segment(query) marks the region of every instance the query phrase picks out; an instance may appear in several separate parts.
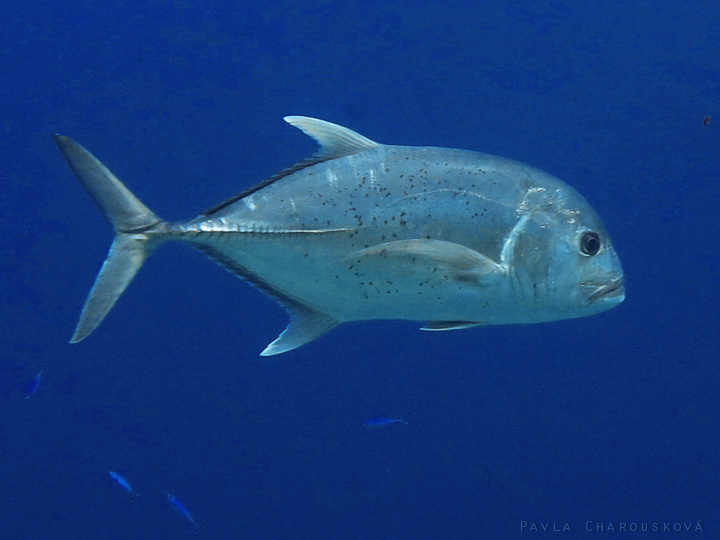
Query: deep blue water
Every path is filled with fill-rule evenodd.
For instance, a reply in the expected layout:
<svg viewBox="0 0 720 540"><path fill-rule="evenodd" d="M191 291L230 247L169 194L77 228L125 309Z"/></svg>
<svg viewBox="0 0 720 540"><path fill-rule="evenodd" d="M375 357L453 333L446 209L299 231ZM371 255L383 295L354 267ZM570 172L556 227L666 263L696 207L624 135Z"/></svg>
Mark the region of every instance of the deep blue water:
<svg viewBox="0 0 720 540"><path fill-rule="evenodd" d="M197 530L168 504L167 492L183 499L205 538L318 538L407 539L551 537L720 537L718 242L720 118L720 6L715 2L286 2L157 1L108 3L73 0L59 3L9 2L0 25L0 181L0 323L0 533L3 538L192 538ZM336 121L381 142L466 148L508 157L537 166L577 187L602 216L625 267L626 303L599 316L554 323L425 334L405 321L345 324L309 346L274 358L257 355L286 325L286 314L274 302L183 245L167 245L154 254L102 326L78 346L67 344L80 309L113 234L73 176L49 135L64 132L88 147L161 216L185 219L314 152L314 142L281 121L289 113ZM406 417L411 423L367 430L362 421L375 416ZM658 533L606 532L622 523L661 524ZM108 470L121 472L141 495L135 498L110 481ZM664 523L698 524L705 532L662 532ZM571 533L532 532L532 523L568 526ZM28 383L42 369L42 382L31 399L24 399Z"/></svg>

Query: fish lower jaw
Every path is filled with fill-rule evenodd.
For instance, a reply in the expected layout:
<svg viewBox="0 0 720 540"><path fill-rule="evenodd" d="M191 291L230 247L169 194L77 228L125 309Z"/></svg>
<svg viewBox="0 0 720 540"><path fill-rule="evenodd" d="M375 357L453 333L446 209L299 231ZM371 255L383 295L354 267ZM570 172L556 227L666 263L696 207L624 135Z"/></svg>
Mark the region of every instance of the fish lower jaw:
<svg viewBox="0 0 720 540"><path fill-rule="evenodd" d="M593 303L600 301L612 301L615 303L619 303L623 301L625 296L625 291L623 278L619 277L608 283L602 284L604 285L595 286L596 288L588 297L588 302Z"/></svg>

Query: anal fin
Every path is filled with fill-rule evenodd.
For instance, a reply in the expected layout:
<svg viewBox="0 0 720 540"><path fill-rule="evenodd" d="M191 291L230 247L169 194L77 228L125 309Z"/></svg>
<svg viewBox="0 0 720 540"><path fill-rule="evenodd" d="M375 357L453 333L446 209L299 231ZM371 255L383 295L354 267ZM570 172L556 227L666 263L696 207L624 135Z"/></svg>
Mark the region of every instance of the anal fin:
<svg viewBox="0 0 720 540"><path fill-rule="evenodd" d="M284 353L299 347L316 339L337 325L338 321L330 316L298 303L289 307L286 303L286 308L290 314L290 322L284 331L259 354L263 356L270 356Z"/></svg>
<svg viewBox="0 0 720 540"><path fill-rule="evenodd" d="M278 302L290 314L290 321L284 331L261 352L260 356L271 356L290 351L316 339L337 325L339 321L332 317L300 302L277 289L224 254L210 245L204 244L196 244L192 246L204 253L219 264L235 275L251 284Z"/></svg>

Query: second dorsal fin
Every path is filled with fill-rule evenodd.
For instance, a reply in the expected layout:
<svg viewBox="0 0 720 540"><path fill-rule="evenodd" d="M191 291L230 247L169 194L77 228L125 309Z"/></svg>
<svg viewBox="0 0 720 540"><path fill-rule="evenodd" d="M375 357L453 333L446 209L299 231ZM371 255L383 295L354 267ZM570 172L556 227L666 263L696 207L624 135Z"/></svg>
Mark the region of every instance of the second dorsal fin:
<svg viewBox="0 0 720 540"><path fill-rule="evenodd" d="M352 155L381 145L347 128L326 121L304 116L287 116L283 119L293 126L299 129L319 143L320 149L314 155L287 168L267 179L227 199L221 203L202 212L199 216L208 216L223 209L237 201L273 183L294 173L317 164L337 158Z"/></svg>
<svg viewBox="0 0 720 540"><path fill-rule="evenodd" d="M318 142L320 148L314 157L321 158L327 160L349 155L380 146L381 145L347 128L319 119L302 116L287 116L283 119Z"/></svg>

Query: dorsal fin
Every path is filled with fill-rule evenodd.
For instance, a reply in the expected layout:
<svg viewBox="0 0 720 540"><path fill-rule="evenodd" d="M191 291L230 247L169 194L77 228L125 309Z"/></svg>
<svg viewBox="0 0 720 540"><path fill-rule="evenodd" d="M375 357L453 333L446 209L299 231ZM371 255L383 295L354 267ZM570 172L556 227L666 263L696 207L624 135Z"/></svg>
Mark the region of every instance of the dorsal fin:
<svg viewBox="0 0 720 540"><path fill-rule="evenodd" d="M287 116L283 119L293 126L299 129L318 142L320 149L316 154L283 170L269 178L250 187L201 213L200 216L208 216L253 193L283 178L301 170L323 162L357 153L380 146L381 145L347 128L326 121L304 116Z"/></svg>
<svg viewBox="0 0 720 540"><path fill-rule="evenodd" d="M379 143L373 141L347 128L319 119L302 116L287 116L283 119L293 126L301 130L316 141L321 147L314 157L322 158L328 160L357 153L369 149L378 147Z"/></svg>

